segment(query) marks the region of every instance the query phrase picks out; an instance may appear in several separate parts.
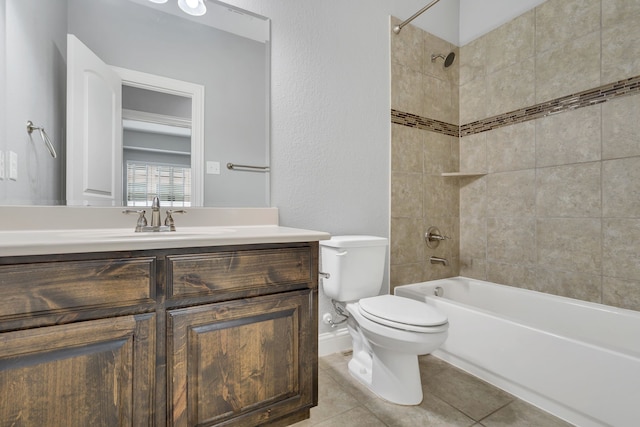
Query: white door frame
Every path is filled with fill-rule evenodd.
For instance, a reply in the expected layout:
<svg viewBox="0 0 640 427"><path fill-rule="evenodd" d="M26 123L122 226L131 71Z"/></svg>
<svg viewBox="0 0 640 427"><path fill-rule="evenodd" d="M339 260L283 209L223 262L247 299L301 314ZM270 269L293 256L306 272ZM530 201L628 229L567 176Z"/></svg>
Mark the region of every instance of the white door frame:
<svg viewBox="0 0 640 427"><path fill-rule="evenodd" d="M122 79L122 84L128 86L185 97L191 98L192 102L191 117L191 163L192 185L192 206L203 206L204 200L204 86L192 83L155 75L128 69L113 66L111 67Z"/></svg>

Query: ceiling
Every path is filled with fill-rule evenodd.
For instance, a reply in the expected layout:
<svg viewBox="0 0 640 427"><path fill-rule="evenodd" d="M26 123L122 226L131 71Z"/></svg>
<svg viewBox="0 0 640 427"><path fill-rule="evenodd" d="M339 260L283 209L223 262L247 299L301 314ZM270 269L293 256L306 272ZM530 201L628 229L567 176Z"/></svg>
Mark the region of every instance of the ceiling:
<svg viewBox="0 0 640 427"><path fill-rule="evenodd" d="M458 46L462 46L498 27L542 3L547 0L440 0L437 4L415 19L412 24ZM393 0L391 7L391 14L401 19L406 19L428 4L432 0Z"/></svg>

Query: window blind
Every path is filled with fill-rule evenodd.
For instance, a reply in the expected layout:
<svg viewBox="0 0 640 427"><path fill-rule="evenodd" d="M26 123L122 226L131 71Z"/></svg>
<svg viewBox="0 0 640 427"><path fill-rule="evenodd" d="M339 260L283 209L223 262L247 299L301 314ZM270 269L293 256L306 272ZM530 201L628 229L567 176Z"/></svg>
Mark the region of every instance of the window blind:
<svg viewBox="0 0 640 427"><path fill-rule="evenodd" d="M179 207L191 207L191 169L187 167L139 162L128 161L126 165L126 200L127 206L150 206L154 197L158 196L162 206Z"/></svg>

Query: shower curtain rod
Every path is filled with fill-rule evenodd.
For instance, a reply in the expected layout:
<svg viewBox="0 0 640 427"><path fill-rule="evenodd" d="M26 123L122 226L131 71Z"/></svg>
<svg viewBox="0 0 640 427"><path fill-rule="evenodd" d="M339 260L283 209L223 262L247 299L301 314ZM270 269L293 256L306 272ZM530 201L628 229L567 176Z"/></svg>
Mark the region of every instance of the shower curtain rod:
<svg viewBox="0 0 640 427"><path fill-rule="evenodd" d="M434 0L426 6L425 7L421 9L409 18L393 28L393 32L396 34L399 34L402 28L416 18L427 10L434 5L440 1L441 0Z"/></svg>

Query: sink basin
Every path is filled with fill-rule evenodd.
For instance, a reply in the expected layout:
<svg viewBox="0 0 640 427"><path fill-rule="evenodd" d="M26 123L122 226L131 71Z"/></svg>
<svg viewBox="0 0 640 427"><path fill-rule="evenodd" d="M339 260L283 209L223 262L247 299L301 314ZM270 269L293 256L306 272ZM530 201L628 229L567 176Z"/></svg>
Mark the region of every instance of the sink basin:
<svg viewBox="0 0 640 427"><path fill-rule="evenodd" d="M178 230L171 232L167 231L157 232L136 232L133 230L113 229L91 230L81 230L65 232L60 232L61 236L72 234L77 237L89 239L134 239L138 240L149 239L161 239L206 238L234 232L235 230L230 228L212 227L205 227L197 228L193 227L186 229Z"/></svg>
<svg viewBox="0 0 640 427"><path fill-rule="evenodd" d="M114 232L108 233L100 234L99 238L112 239L168 239L195 238L200 237L205 238L222 234L230 233L234 231L233 229L224 228L216 228L216 229L197 231L180 231L178 230L174 232L138 232L112 233Z"/></svg>
<svg viewBox="0 0 640 427"><path fill-rule="evenodd" d="M212 226L210 227L184 227L174 232L135 232L134 229L126 228L50 230L46 230L30 232L5 232L1 244L17 246L42 245L55 245L84 244L128 242L155 242L185 240L201 241L234 235L238 230L234 228Z"/></svg>

